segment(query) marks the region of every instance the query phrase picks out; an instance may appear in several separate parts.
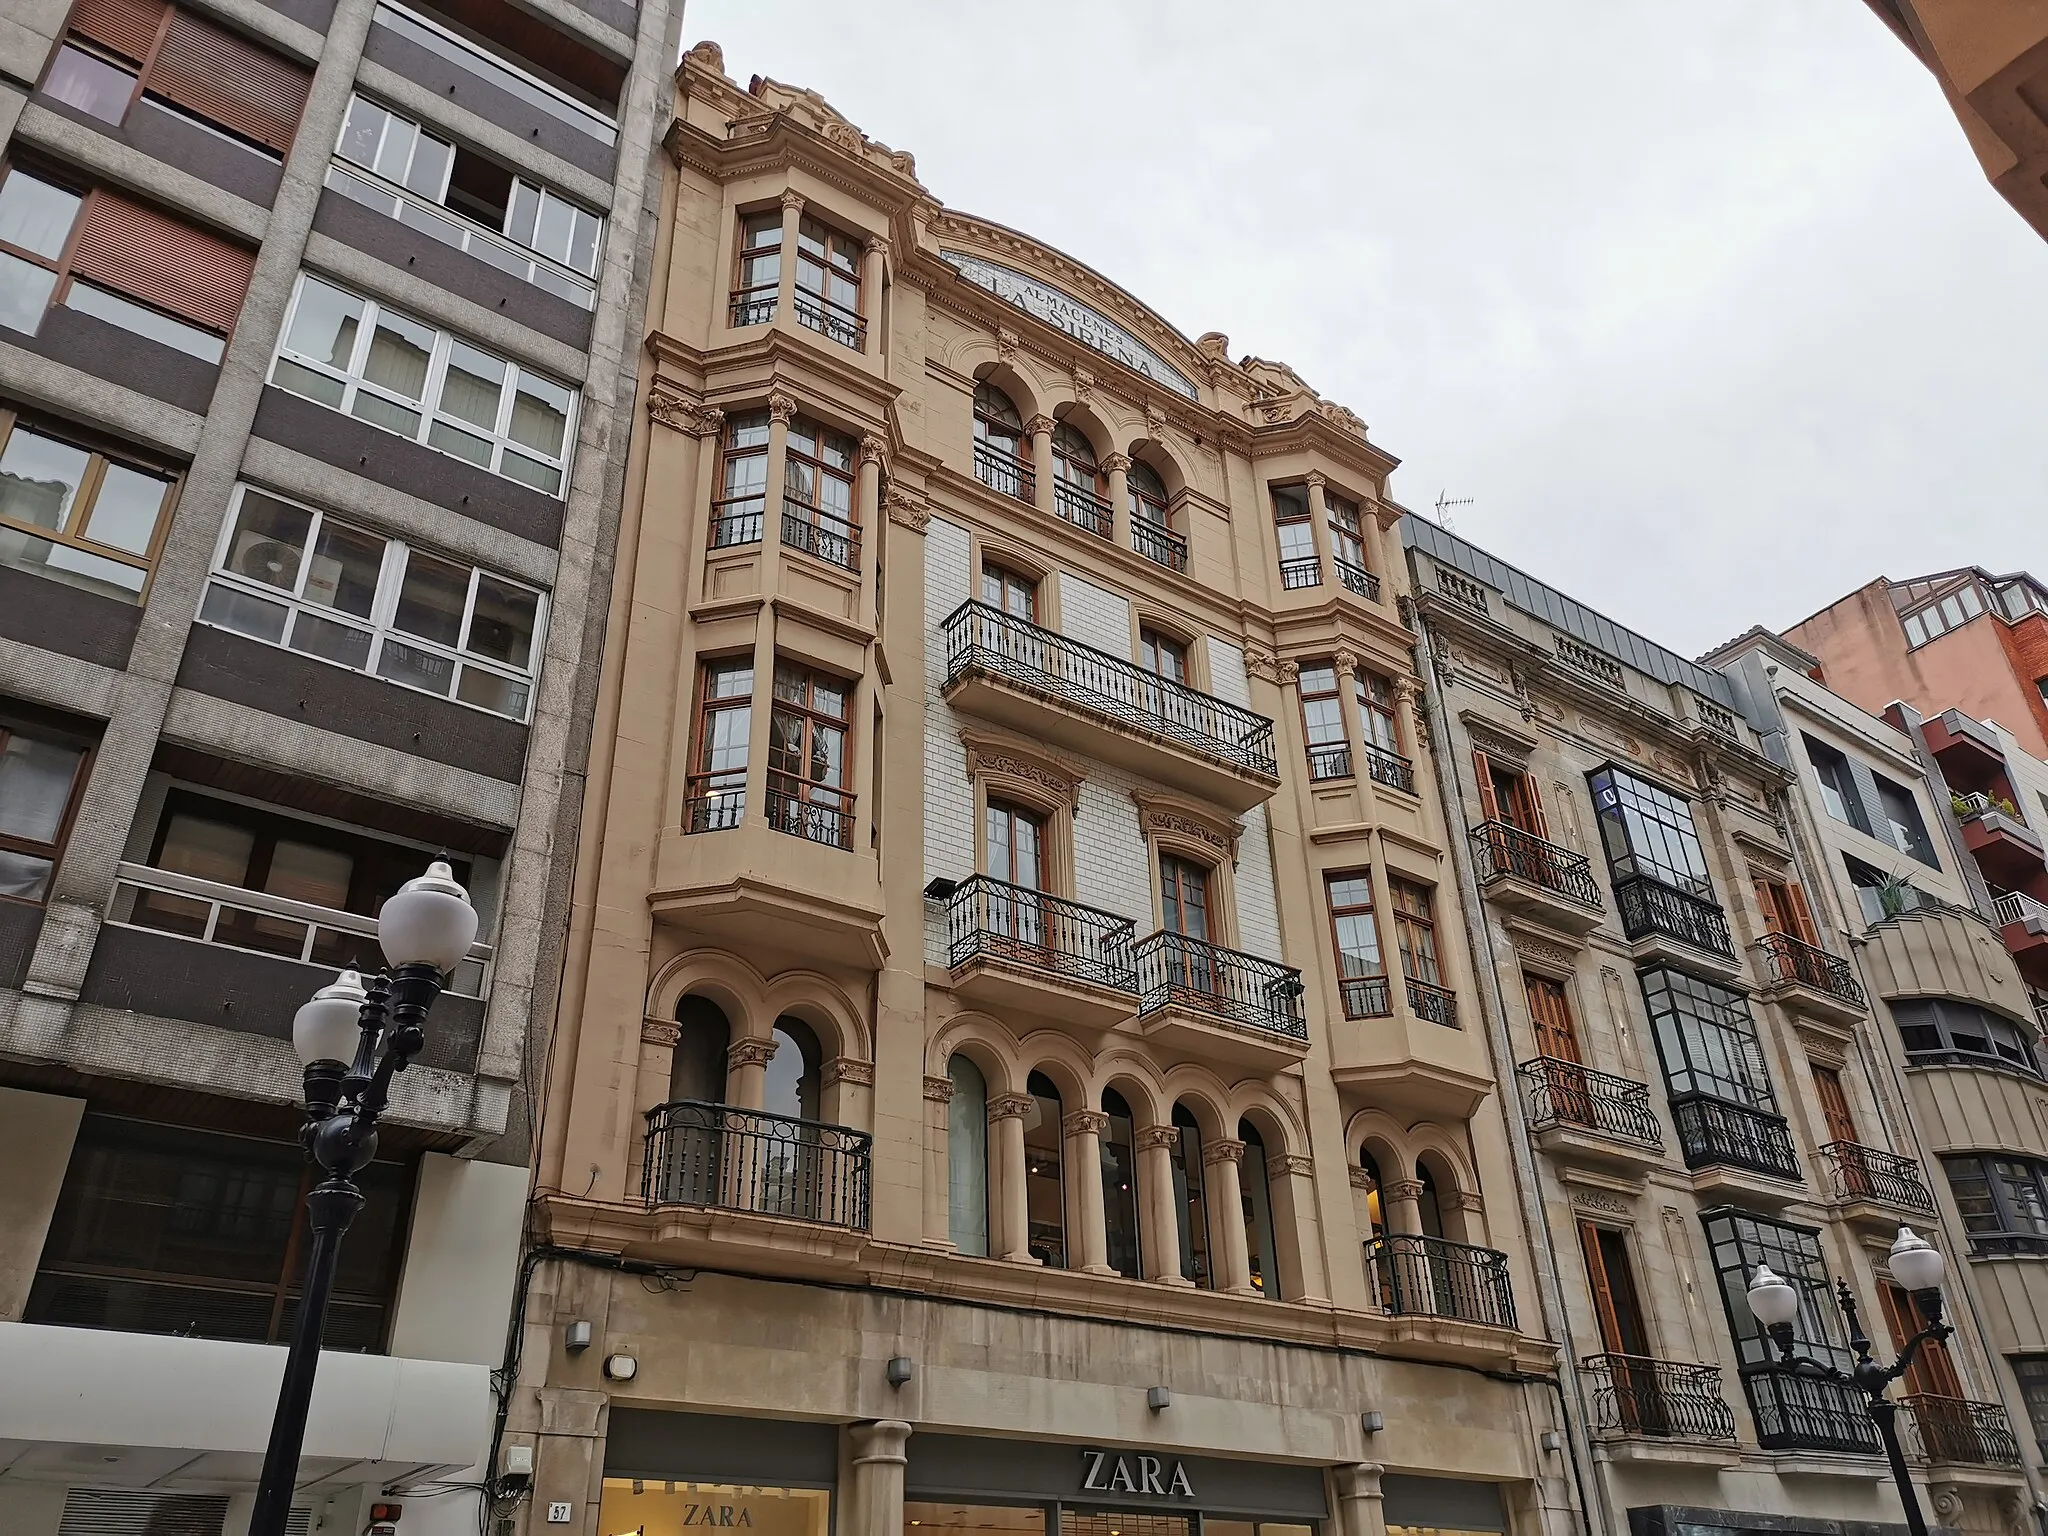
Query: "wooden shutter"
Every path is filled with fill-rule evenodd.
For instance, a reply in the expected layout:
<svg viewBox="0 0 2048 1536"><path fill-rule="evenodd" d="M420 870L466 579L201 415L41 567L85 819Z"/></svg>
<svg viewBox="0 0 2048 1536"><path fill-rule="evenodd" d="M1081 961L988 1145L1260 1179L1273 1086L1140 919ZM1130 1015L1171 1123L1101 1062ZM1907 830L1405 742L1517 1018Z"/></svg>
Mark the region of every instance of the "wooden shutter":
<svg viewBox="0 0 2048 1536"><path fill-rule="evenodd" d="M1551 1059L1575 1063L1582 1061L1566 990L1562 984L1546 977L1525 974L1525 987L1540 1054Z"/></svg>
<svg viewBox="0 0 2048 1536"><path fill-rule="evenodd" d="M1485 752L1475 749L1473 756L1483 821L1498 821L1502 819L1493 785L1490 760Z"/></svg>
<svg viewBox="0 0 2048 1536"><path fill-rule="evenodd" d="M1964 1396L1952 1358L1942 1342L1931 1340L1924 1344L1904 1379L1907 1393L1957 1399ZM1879 1287L1880 1300L1895 1349L1900 1348L1920 1327L1916 1310L1907 1292L1895 1283L1881 1283Z"/></svg>
<svg viewBox="0 0 2048 1536"><path fill-rule="evenodd" d="M1789 884L1784 887L1789 914L1797 935L1806 943L1816 948L1820 947L1818 931L1813 921L1808 903L1801 886L1797 884Z"/></svg>
<svg viewBox="0 0 2048 1536"><path fill-rule="evenodd" d="M253 268L253 254L105 189L95 189L87 199L72 266L73 273L225 335L232 327Z"/></svg>
<svg viewBox="0 0 2048 1536"><path fill-rule="evenodd" d="M290 148L310 84L310 73L205 20L180 10L173 13L162 47L144 82L145 88L203 118L282 155Z"/></svg>
<svg viewBox="0 0 2048 1536"><path fill-rule="evenodd" d="M1538 838L1548 841L1548 829L1535 781L1530 773L1524 772L1516 776L1512 796L1511 818L1525 831Z"/></svg>
<svg viewBox="0 0 2048 1536"><path fill-rule="evenodd" d="M70 30L138 65L147 64L155 50L168 8L161 0L79 0L70 20Z"/></svg>
<svg viewBox="0 0 2048 1536"><path fill-rule="evenodd" d="M1579 1222L1580 1239L1604 1350L1610 1353L1628 1354L1615 1297L1613 1283L1608 1273L1600 1241L1600 1229L1589 1222Z"/></svg>
<svg viewBox="0 0 2048 1536"><path fill-rule="evenodd" d="M1831 1068L1816 1066L1812 1070L1812 1076L1828 1130L1830 1140L1836 1142L1860 1143L1838 1071Z"/></svg>

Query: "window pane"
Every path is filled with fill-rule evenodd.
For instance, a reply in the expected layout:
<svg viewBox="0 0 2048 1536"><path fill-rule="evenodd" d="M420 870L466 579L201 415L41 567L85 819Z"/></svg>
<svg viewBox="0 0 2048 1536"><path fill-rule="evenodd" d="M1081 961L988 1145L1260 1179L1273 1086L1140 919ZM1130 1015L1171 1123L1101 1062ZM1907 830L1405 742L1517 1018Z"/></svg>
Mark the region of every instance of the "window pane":
<svg viewBox="0 0 2048 1536"><path fill-rule="evenodd" d="M541 194L538 189L522 180L515 180L505 231L508 238L531 247Z"/></svg>
<svg viewBox="0 0 2048 1536"><path fill-rule="evenodd" d="M1942 616L1950 629L1959 626L1966 621L1958 597L1952 595L1943 599L1940 606Z"/></svg>
<svg viewBox="0 0 2048 1536"><path fill-rule="evenodd" d="M452 647L459 643L471 574L470 569L413 550L408 556L405 577L393 623L400 630Z"/></svg>
<svg viewBox="0 0 2048 1536"><path fill-rule="evenodd" d="M82 200L80 196L16 169L0 187L0 241L54 261L61 256Z"/></svg>
<svg viewBox="0 0 2048 1536"><path fill-rule="evenodd" d="M148 552L169 483L168 479L145 474L111 462L106 468L85 533L97 542L140 555Z"/></svg>
<svg viewBox="0 0 2048 1536"><path fill-rule="evenodd" d="M55 285L55 273L6 253L0 253L0 327L30 334L36 333Z"/></svg>
<svg viewBox="0 0 2048 1536"><path fill-rule="evenodd" d="M10 528L0 527L0 563L43 577L124 601L134 601L141 591L147 574L143 569L114 561L73 546L54 543Z"/></svg>
<svg viewBox="0 0 2048 1536"><path fill-rule="evenodd" d="M512 441L552 458L562 459L567 418L573 396L571 391L550 381L521 371L509 432Z"/></svg>
<svg viewBox="0 0 2048 1536"><path fill-rule="evenodd" d="M42 900L53 866L51 860L0 850L0 895L27 900Z"/></svg>
<svg viewBox="0 0 2048 1536"><path fill-rule="evenodd" d="M377 668L378 675L412 685L443 696L448 695L455 663L442 655L386 638L381 650Z"/></svg>
<svg viewBox="0 0 2048 1536"><path fill-rule="evenodd" d="M437 202L442 198L452 152L451 146L429 135L421 134L416 145L411 166L404 178L404 184L411 190Z"/></svg>
<svg viewBox="0 0 2048 1536"><path fill-rule="evenodd" d="M223 565L237 574L290 592L295 586L313 515L308 511L250 490L244 492L235 533Z"/></svg>
<svg viewBox="0 0 2048 1536"><path fill-rule="evenodd" d="M517 720L525 718L530 689L528 685L487 671L479 667L465 667L462 671L456 696L463 701Z"/></svg>
<svg viewBox="0 0 2048 1536"><path fill-rule="evenodd" d="M418 401L422 397L435 338L434 330L387 311L380 313L363 370L364 379L410 401Z"/></svg>
<svg viewBox="0 0 2048 1536"><path fill-rule="evenodd" d="M574 227L565 264L586 275L594 275L597 247L601 221L591 214L578 209L574 211Z"/></svg>
<svg viewBox="0 0 2048 1536"><path fill-rule="evenodd" d="M342 382L281 357L274 366L272 380L276 385L333 408L340 406L346 388Z"/></svg>
<svg viewBox="0 0 2048 1536"><path fill-rule="evenodd" d="M538 593L481 574L478 579L476 601L465 649L475 654L518 667L528 667L533 630L537 619Z"/></svg>
<svg viewBox="0 0 2048 1536"><path fill-rule="evenodd" d="M284 344L293 352L321 362L337 370L347 371L364 311L363 301L310 278L303 283L300 299Z"/></svg>
<svg viewBox="0 0 2048 1536"><path fill-rule="evenodd" d="M294 619L290 648L356 669L363 669L367 663L371 637L367 632L323 618L316 614L301 611Z"/></svg>
<svg viewBox="0 0 2048 1536"><path fill-rule="evenodd" d="M274 643L281 639L289 610L278 604L269 603L241 591L217 583L209 587L199 616L204 620Z"/></svg>
<svg viewBox="0 0 2048 1536"><path fill-rule="evenodd" d="M134 302L105 288L75 280L64 301L65 306L211 363L218 363L225 351L222 337Z"/></svg>
<svg viewBox="0 0 2048 1536"><path fill-rule="evenodd" d="M220 883L238 886L244 885L256 835L248 829L186 813L174 813L165 832L161 852L153 862L158 868Z"/></svg>
<svg viewBox="0 0 2048 1536"><path fill-rule="evenodd" d="M136 76L94 56L67 45L61 49L43 87L45 93L57 100L104 121L117 124L123 119L132 98Z"/></svg>
<svg viewBox="0 0 2048 1536"><path fill-rule="evenodd" d="M303 594L305 600L365 619L371 615L385 550L385 540L330 521L324 523L309 568Z"/></svg>
<svg viewBox="0 0 2048 1536"><path fill-rule="evenodd" d="M546 195L542 199L533 246L542 253L566 265L573 231L575 211L570 205L551 195Z"/></svg>
<svg viewBox="0 0 2048 1536"><path fill-rule="evenodd" d="M366 421L409 438L417 434L421 418L419 413L365 390L358 393L352 407L352 413Z"/></svg>
<svg viewBox="0 0 2048 1536"><path fill-rule="evenodd" d="M387 129L374 169L387 180L403 183L418 133L418 127L407 119L387 114Z"/></svg>
<svg viewBox="0 0 2048 1536"><path fill-rule="evenodd" d="M502 457L499 473L549 495L559 495L562 478L561 470L552 466L543 464L508 449Z"/></svg>
<svg viewBox="0 0 2048 1536"><path fill-rule="evenodd" d="M62 530L90 460L86 451L17 427L0 458L0 514L12 520L54 530Z"/></svg>
<svg viewBox="0 0 2048 1536"><path fill-rule="evenodd" d="M1926 639L1925 629L1918 615L1907 616L1904 622L1905 631L1910 644L1917 646L1924 643Z"/></svg>
<svg viewBox="0 0 2048 1536"><path fill-rule="evenodd" d="M0 747L0 832L40 842L54 842L60 828L73 780L84 751L79 748L10 732L4 747Z"/></svg>
<svg viewBox="0 0 2048 1536"><path fill-rule="evenodd" d="M495 433L507 364L460 341L452 341L449 361L440 401L440 411L489 432Z"/></svg>
<svg viewBox="0 0 2048 1536"><path fill-rule="evenodd" d="M276 842L263 888L267 893L287 899L343 909L347 900L354 859L347 852L282 838Z"/></svg>
<svg viewBox="0 0 2048 1536"><path fill-rule="evenodd" d="M337 152L344 158L367 167L374 167L376 153L387 115L383 109L359 97L352 97Z"/></svg>
<svg viewBox="0 0 2048 1536"><path fill-rule="evenodd" d="M437 421L430 430L428 440L432 446L481 466L489 468L495 450L492 441L451 425L444 421Z"/></svg>

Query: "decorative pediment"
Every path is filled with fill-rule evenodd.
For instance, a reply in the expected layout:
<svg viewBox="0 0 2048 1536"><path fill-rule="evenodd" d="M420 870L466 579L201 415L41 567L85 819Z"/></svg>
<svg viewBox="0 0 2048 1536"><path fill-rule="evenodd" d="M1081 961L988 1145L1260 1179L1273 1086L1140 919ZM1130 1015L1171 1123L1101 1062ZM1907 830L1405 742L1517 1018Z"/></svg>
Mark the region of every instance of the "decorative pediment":
<svg viewBox="0 0 2048 1536"><path fill-rule="evenodd" d="M1474 747L1494 759L1524 767L1539 744L1536 737L1515 730L1492 717L1468 710L1460 712L1460 718Z"/></svg>
<svg viewBox="0 0 2048 1536"><path fill-rule="evenodd" d="M1076 806L1084 776L1078 767L1024 738L979 728L967 728L960 733L966 752L967 772L970 780L985 778L1025 789L1027 793L1070 807Z"/></svg>
<svg viewBox="0 0 2048 1536"><path fill-rule="evenodd" d="M1241 827L1237 821L1220 818L1199 802L1155 791L1133 790L1132 797L1138 808L1142 833L1149 838L1160 836L1186 839L1235 864Z"/></svg>

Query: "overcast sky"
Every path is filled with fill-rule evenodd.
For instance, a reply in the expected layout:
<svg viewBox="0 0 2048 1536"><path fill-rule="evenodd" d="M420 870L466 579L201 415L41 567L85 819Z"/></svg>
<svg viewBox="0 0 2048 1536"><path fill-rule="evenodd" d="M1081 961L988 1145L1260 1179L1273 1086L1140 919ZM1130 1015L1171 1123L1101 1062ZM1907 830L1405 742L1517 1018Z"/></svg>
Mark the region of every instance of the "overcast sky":
<svg viewBox="0 0 2048 1536"><path fill-rule="evenodd" d="M1932 79L1859 0L1351 0L976 3L972 0L685 0L684 43L713 38L742 86L754 72L815 89L870 136L915 154L921 180L947 205L1016 227L1093 266L1190 335L1224 330L1234 351L1280 360L1367 421L1373 440L1403 460L1392 492L1420 511L1448 492L1458 533L1689 656L1758 622L1781 628L1879 574L1900 578L1965 563L2048 574L2048 248L1988 186Z"/></svg>

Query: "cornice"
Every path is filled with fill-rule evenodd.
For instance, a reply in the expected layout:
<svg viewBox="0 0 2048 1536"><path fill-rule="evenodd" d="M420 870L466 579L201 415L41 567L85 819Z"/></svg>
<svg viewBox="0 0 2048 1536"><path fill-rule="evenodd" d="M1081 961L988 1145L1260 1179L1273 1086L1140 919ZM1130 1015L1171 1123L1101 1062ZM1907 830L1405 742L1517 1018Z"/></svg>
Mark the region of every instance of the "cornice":
<svg viewBox="0 0 2048 1536"><path fill-rule="evenodd" d="M1322 411L1327 402L1322 402L1312 412L1287 420L1257 424L1251 429L1248 453L1254 461L1294 452L1316 453L1363 470L1381 480L1400 464L1400 460L1367 440L1361 427L1357 436L1332 422ZM1376 519L1389 526L1375 511Z"/></svg>
<svg viewBox="0 0 2048 1536"><path fill-rule="evenodd" d="M739 390L753 392L775 384L809 394L828 389L855 396L872 404L871 422L878 425L893 419L893 407L903 393L902 387L774 327L751 328L745 341L710 349L698 347L661 330L650 331L642 344L656 365L656 381L709 397L728 396ZM759 375L764 367L769 371L765 386ZM728 376L754 371L741 379Z"/></svg>
<svg viewBox="0 0 2048 1536"><path fill-rule="evenodd" d="M692 170L720 183L799 170L884 212L890 222L892 243L901 250L915 242L915 215L932 204L922 187L898 168L876 165L859 152L797 123L786 110L765 110L751 97L742 98L755 108L754 115L727 119L728 136L720 139L681 116L673 117L661 143L679 169ZM702 76L686 68L681 81L687 95L697 95ZM910 156L897 151L894 157L908 163Z"/></svg>

